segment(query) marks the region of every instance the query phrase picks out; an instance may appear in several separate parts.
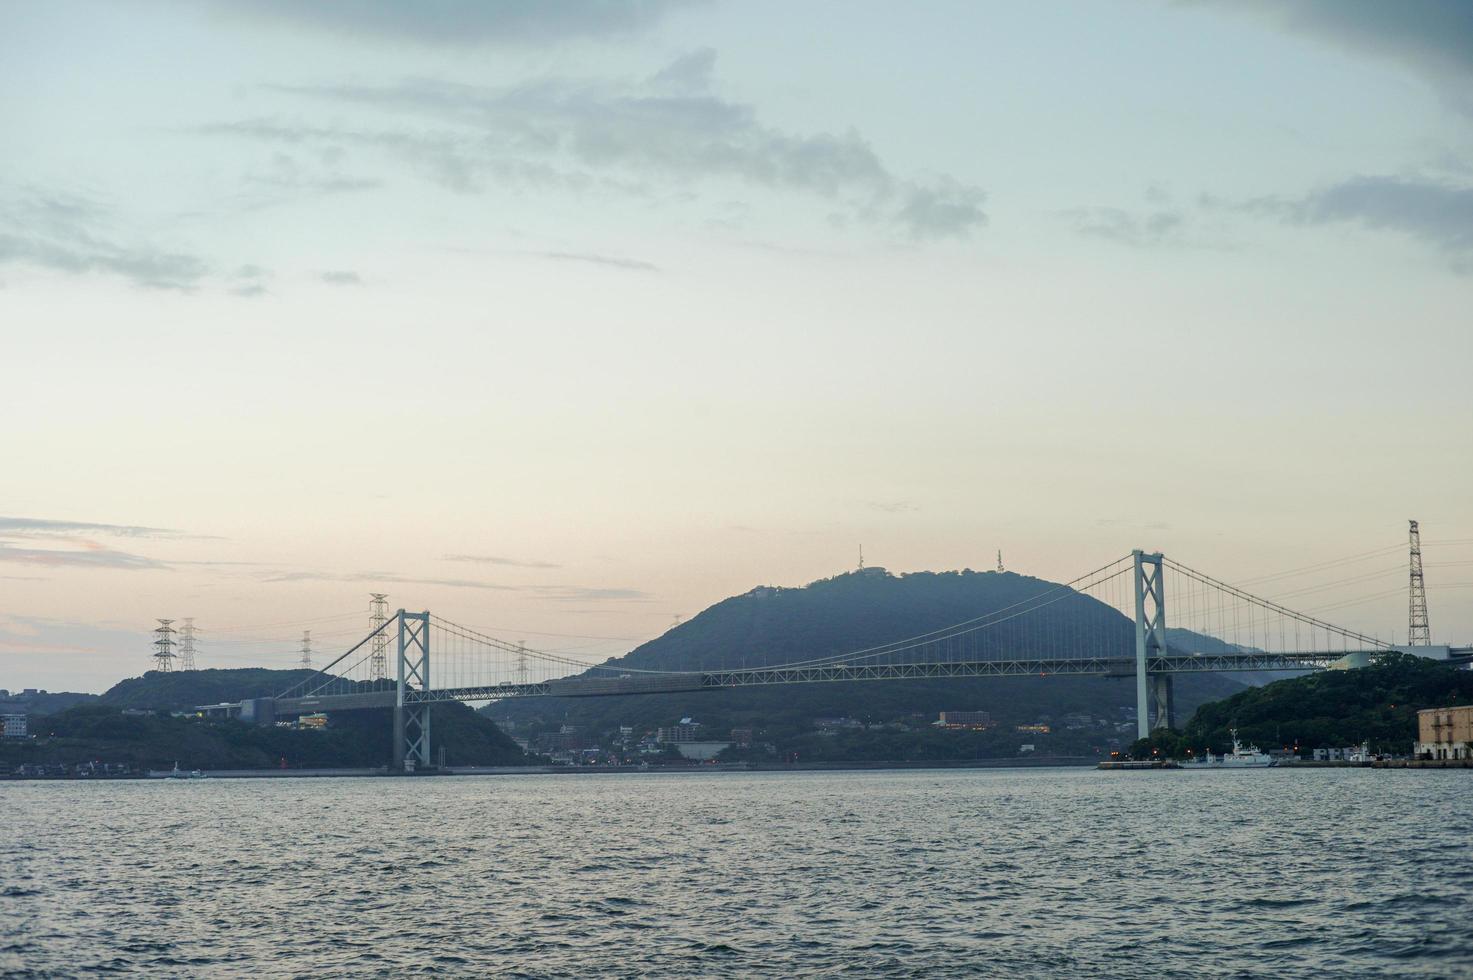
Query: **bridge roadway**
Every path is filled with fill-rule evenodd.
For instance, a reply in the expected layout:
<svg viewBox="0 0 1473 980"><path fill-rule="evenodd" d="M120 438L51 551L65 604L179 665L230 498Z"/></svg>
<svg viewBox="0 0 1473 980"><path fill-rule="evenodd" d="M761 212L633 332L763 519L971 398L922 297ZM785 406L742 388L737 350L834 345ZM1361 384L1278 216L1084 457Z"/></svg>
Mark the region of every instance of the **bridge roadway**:
<svg viewBox="0 0 1473 980"><path fill-rule="evenodd" d="M497 685L405 690L405 704L453 701L483 701L531 697L595 697L690 692L763 685L848 681L1004 676L1079 676L1134 677L1137 669L1134 657L1060 657L1050 658L903 664L779 666L661 674L636 674L613 677L572 677L533 683L502 683ZM1153 674L1324 669L1347 656L1376 654L1379 650L1298 653L1170 654L1148 658L1148 671ZM280 715L390 707L396 704L395 689L277 699L274 710Z"/></svg>

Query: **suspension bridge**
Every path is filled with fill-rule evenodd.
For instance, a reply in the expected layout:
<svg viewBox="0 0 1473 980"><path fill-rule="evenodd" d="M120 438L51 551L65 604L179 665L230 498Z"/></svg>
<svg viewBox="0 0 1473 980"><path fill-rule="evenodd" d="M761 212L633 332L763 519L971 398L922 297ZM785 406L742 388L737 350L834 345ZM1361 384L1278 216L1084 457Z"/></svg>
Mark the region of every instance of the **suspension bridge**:
<svg viewBox="0 0 1473 980"><path fill-rule="evenodd" d="M548 697L599 697L722 690L749 686L828 682L895 681L951 677L1092 676L1134 679L1138 734L1145 738L1153 728L1174 726L1173 679L1177 674L1254 671L1300 671L1366 665L1374 655L1398 648L1379 639L1285 607L1157 554L1138 550L1071 581L949 627L879 645L797 661L767 664L757 651L728 651L751 667L652 671L610 662L594 665L508 641L424 611L378 612L373 630L331 662L276 696L200 709L268 724L280 716L392 707L394 768L411 769L430 766L431 708L436 702ZM1443 648L1440 657L1473 657L1473 649ZM393 676L388 676L386 647L395 648Z"/></svg>

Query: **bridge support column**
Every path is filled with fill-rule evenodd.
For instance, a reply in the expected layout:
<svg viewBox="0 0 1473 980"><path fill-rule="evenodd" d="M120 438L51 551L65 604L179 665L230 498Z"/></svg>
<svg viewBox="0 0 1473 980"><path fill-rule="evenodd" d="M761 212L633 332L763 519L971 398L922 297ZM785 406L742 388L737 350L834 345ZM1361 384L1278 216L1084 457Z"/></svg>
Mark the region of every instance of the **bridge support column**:
<svg viewBox="0 0 1473 980"><path fill-rule="evenodd" d="M1175 728L1173 675L1165 673L1150 674L1150 690L1154 728Z"/></svg>
<svg viewBox="0 0 1473 980"><path fill-rule="evenodd" d="M1138 549L1133 551L1136 637L1136 678L1138 738L1147 738L1151 730L1151 708L1154 702L1157 708L1155 727L1170 725L1173 718L1171 703L1171 684L1169 676L1153 677L1149 671L1150 660L1167 653L1165 615L1164 577L1161 553L1146 554ZM1158 697L1153 697L1152 684L1159 681L1162 685Z"/></svg>
<svg viewBox="0 0 1473 980"><path fill-rule="evenodd" d="M401 609L398 613L397 686L394 715L393 754L394 770L409 771L430 766L430 703L423 701L406 701L406 696L418 691L428 692L430 679L429 612L408 613Z"/></svg>

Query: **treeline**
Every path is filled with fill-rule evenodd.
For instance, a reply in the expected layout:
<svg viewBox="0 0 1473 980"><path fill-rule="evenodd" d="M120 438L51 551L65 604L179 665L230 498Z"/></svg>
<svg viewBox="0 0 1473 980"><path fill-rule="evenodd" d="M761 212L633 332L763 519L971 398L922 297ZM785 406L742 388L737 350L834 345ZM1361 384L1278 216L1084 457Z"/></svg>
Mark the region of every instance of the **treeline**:
<svg viewBox="0 0 1473 980"><path fill-rule="evenodd" d="M1221 753L1231 747L1230 729L1237 728L1241 742L1256 744L1264 750L1280 748L1306 752L1316 748L1349 746L1369 742L1373 752L1409 753L1417 737L1417 712L1422 709L1473 703L1473 672L1404 653L1387 653L1362 669L1323 671L1246 690L1225 699L1201 705L1181 731L1161 731L1131 747L1134 753L1143 757L1155 749L1168 756L1182 759L1188 751Z"/></svg>
<svg viewBox="0 0 1473 980"><path fill-rule="evenodd" d="M318 730L252 726L238 721L128 712L114 705L92 703L37 719L29 739L0 742L0 761L11 767L29 763L73 765L91 761L121 763L144 769L168 769L176 763L183 769L370 768L388 765L392 751L392 710L372 709L332 714L329 728ZM459 703L436 704L432 716L433 745L436 756L443 745L448 765L524 765L530 762L517 745L488 721Z"/></svg>

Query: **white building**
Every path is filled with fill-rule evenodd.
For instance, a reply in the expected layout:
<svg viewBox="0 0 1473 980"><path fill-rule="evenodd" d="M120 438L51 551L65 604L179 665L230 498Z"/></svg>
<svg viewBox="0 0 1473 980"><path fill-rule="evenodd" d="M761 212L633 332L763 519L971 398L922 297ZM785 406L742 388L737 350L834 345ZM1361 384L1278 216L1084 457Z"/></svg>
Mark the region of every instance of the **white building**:
<svg viewBox="0 0 1473 980"><path fill-rule="evenodd" d="M27 738L27 716L23 714L5 714L0 716L0 722L3 722L3 737L10 738Z"/></svg>

